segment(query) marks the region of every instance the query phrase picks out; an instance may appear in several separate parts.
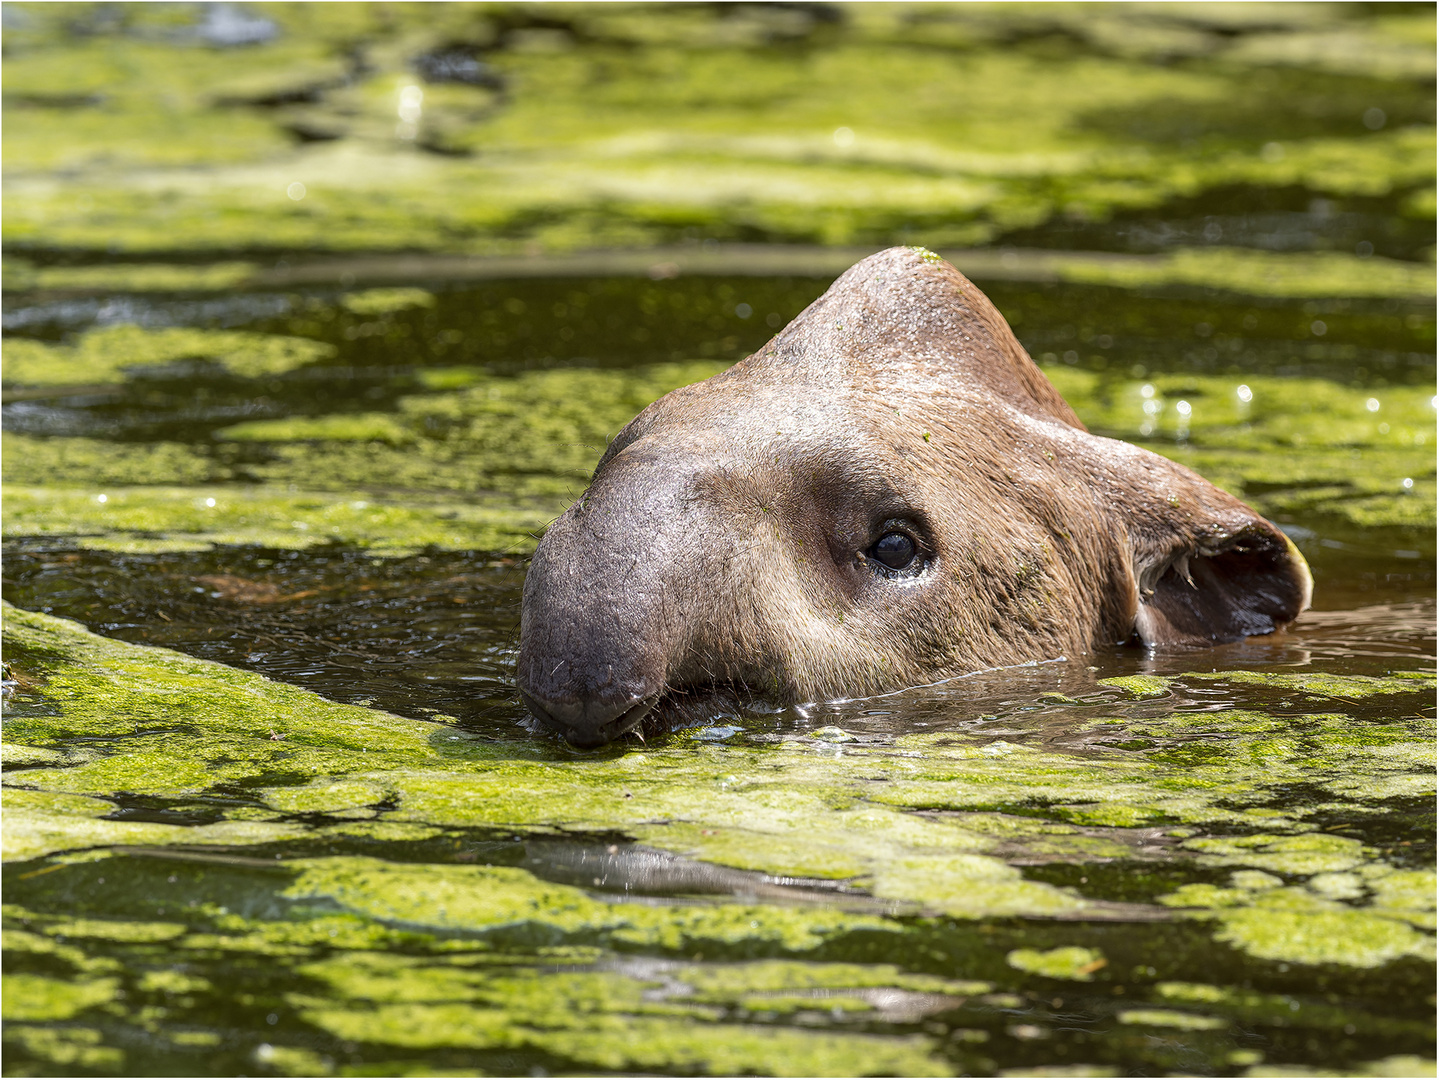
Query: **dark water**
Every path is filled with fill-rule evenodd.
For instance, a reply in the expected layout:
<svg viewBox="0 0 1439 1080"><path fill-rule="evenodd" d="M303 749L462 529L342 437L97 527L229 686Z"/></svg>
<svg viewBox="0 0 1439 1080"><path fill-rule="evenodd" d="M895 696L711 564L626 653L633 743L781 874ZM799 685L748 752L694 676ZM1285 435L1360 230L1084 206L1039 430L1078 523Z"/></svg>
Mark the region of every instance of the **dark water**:
<svg viewBox="0 0 1439 1080"><path fill-rule="evenodd" d="M334 698L421 718L435 712L455 717L466 728L498 738L510 737L526 715L512 688L525 557L448 552L382 560L351 550L280 551L240 547L200 553L132 555L14 545L5 560L5 596L19 606L80 621L99 633L140 644L165 646L291 682ZM830 724L893 734L1006 710L1045 691L1075 692L1110 676L1239 668L1369 675L1431 667L1435 658L1434 574L1429 562L1316 537L1303 543L1316 579L1316 607L1286 632L1227 645L1156 652L1118 645L1085 658L974 676L943 687L859 703L716 713L715 723L742 720L751 730L804 731Z"/></svg>

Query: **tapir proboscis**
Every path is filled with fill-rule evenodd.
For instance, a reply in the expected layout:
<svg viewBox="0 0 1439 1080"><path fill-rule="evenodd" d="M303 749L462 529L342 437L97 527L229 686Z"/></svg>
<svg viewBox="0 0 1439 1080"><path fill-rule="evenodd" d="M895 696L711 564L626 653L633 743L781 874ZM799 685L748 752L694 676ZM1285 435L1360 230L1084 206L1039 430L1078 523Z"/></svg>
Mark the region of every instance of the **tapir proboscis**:
<svg viewBox="0 0 1439 1080"><path fill-rule="evenodd" d="M1309 605L1312 580L1302 555L1278 528L1192 471L1144 449L1090 434L1023 349L999 312L969 280L929 251L895 247L859 262L757 353L704 382L674 390L642 411L608 446L585 493L544 534L524 584L517 680L524 703L539 721L581 748L603 745L675 704L719 691L790 703L864 696L929 683L984 668L1068 656L1126 640L1154 647L1227 641L1280 629Z"/></svg>

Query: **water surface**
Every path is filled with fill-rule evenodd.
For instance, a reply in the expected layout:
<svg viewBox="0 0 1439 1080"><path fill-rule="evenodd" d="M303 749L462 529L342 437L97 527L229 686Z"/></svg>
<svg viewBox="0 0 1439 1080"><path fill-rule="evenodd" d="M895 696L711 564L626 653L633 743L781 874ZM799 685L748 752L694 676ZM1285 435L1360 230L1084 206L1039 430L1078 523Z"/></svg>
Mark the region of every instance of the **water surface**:
<svg viewBox="0 0 1439 1080"><path fill-rule="evenodd" d="M19 608L78 621L114 646L64 624L9 617L7 949L9 1068L34 1073L626 1072L977 1073L1068 1065L1093 1071L1406 1070L1432 1050L1432 681L1435 615L1432 533L1399 475L1425 473L1430 317L1399 301L1285 301L1172 288L1139 298L1120 289L995 280L987 288L1075 406L1100 430L1141 439L1142 401L1193 400L1192 428L1163 413L1147 444L1212 469L1282 522L1312 563L1316 608L1284 633L1219 647L1162 652L1116 647L865 700L777 708L759 701L719 706L687 728L583 755L530 728L512 688L520 591L534 535L580 488L606 437L650 397L751 351L823 289L824 278L686 277L458 282L344 293L128 294L10 304L11 332L72 349L83 384L6 390L7 478L32 485L9 525L4 595ZM325 343L313 359L245 360L276 334ZM1241 384L1270 408L1250 416L1223 402ZM480 520L491 547L437 530ZM62 516L44 517L44 500L69 490ZM115 350L160 362L116 369ZM1283 470L1253 461L1256 438Z"/></svg>

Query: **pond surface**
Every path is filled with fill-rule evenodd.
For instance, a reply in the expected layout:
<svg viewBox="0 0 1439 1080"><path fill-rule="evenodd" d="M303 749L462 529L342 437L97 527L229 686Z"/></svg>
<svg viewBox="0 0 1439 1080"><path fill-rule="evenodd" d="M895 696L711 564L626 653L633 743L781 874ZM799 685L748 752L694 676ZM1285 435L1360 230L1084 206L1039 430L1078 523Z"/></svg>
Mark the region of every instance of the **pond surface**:
<svg viewBox="0 0 1439 1080"><path fill-rule="evenodd" d="M1282 523L1315 570L1315 608L1286 633L1215 648L1156 653L1117 647L862 701L723 709L698 726L583 754L528 728L512 687L520 592L535 534L581 490L606 439L650 399L745 356L825 288L824 276L687 275L662 264L652 275L314 285L303 291L74 291L23 294L7 303L6 376L6 1073L15 1074L771 1073L802 1074L1411 1074L1433 1056L1435 623L1432 303L1271 295L1161 283L1146 287L978 278L1087 424L1191 464Z"/></svg>

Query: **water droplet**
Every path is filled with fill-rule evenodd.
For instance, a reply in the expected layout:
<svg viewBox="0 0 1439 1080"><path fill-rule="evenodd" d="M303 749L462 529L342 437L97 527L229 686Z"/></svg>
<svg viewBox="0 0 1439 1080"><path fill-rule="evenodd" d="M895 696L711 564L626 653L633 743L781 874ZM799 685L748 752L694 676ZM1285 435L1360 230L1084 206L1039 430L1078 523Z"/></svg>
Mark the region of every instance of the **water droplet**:
<svg viewBox="0 0 1439 1080"><path fill-rule="evenodd" d="M1371 397L1366 400L1365 404L1366 410L1372 413L1377 412L1380 408L1380 402L1375 398Z"/></svg>
<svg viewBox="0 0 1439 1080"><path fill-rule="evenodd" d="M302 182L296 181L289 184L286 190L288 197L295 201L299 201L305 198L307 190L305 185Z"/></svg>

